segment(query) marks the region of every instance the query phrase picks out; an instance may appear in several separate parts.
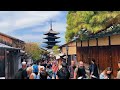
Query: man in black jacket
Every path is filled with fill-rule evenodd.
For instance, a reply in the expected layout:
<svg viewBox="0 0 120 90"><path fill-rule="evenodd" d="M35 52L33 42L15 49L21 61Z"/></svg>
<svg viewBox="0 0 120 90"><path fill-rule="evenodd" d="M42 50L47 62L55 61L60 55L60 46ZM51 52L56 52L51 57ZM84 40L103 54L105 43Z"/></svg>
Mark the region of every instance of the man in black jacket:
<svg viewBox="0 0 120 90"><path fill-rule="evenodd" d="M67 67L67 65L64 61L62 64L62 68L59 70L58 71L56 75L56 79L69 79L70 77L70 73Z"/></svg>
<svg viewBox="0 0 120 90"><path fill-rule="evenodd" d="M27 66L26 62L22 62L22 68L19 69L15 76L15 79L27 79L27 75L28 77L27 72L26 70Z"/></svg>
<svg viewBox="0 0 120 90"><path fill-rule="evenodd" d="M74 79L83 79L87 78L87 75L85 70L84 63L81 61L80 60L78 67L75 69L74 74Z"/></svg>

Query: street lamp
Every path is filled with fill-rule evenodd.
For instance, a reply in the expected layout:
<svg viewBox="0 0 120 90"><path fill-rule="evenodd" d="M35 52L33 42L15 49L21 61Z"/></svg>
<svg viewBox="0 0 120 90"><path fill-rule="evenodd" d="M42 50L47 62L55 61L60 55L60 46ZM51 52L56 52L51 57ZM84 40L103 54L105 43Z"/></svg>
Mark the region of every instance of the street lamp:
<svg viewBox="0 0 120 90"><path fill-rule="evenodd" d="M69 49L67 45L66 46L66 63L68 63L68 49Z"/></svg>

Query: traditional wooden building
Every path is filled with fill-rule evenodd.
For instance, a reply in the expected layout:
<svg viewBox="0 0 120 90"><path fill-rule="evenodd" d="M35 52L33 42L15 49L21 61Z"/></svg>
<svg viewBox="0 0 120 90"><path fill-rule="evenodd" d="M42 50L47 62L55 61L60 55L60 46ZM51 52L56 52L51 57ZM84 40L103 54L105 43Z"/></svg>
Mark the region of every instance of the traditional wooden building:
<svg viewBox="0 0 120 90"><path fill-rule="evenodd" d="M24 50L24 46L25 42L23 41L10 36L2 33L0 33L0 77L6 77L4 78L9 79L14 78L14 76L16 72L19 68L19 64L21 63L20 59L21 61L20 57L21 59L21 55L20 51L23 50Z"/></svg>
<svg viewBox="0 0 120 90"><path fill-rule="evenodd" d="M67 55L67 51L68 53L68 63L70 66L71 60L75 60L76 61L77 60L76 53L77 53L76 46L76 42L75 41L71 41L71 42L65 44L61 46L60 45L61 52L65 54L66 55ZM66 45L68 47L68 51L66 49Z"/></svg>
<svg viewBox="0 0 120 90"><path fill-rule="evenodd" d="M73 41L68 43L62 46L61 47L61 51L66 54L66 52L65 45L67 45L69 47L68 54L68 55L72 55L76 54L78 63L79 61L83 61L87 64L89 64L91 59L93 58L95 59L98 66L100 70L103 70L109 66L113 68L113 75L116 76L118 67L117 64L118 61L120 61L120 34L112 34L114 35L110 35L97 38L93 38L88 40L78 41ZM68 59L71 60L73 59Z"/></svg>

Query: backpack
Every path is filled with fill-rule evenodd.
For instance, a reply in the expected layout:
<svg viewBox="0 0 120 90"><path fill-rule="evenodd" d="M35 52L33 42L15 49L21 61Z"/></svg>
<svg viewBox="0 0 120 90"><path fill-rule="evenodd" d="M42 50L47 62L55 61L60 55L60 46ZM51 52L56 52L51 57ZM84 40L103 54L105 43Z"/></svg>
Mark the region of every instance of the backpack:
<svg viewBox="0 0 120 90"><path fill-rule="evenodd" d="M33 65L33 70L34 74L36 72L38 72L38 65Z"/></svg>
<svg viewBox="0 0 120 90"><path fill-rule="evenodd" d="M17 73L15 75L15 79L22 79L22 75L23 69L21 69L23 68L19 69Z"/></svg>
<svg viewBox="0 0 120 90"><path fill-rule="evenodd" d="M50 78L52 78L53 74L53 72L50 68L49 70L46 70Z"/></svg>

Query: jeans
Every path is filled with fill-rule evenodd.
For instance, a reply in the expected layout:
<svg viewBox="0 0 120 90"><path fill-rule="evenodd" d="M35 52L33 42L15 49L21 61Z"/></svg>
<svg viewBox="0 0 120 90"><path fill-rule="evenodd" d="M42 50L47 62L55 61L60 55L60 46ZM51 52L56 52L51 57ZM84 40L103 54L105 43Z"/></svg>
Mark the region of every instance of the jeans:
<svg viewBox="0 0 120 90"><path fill-rule="evenodd" d="M54 79L56 79L56 72L53 73Z"/></svg>

